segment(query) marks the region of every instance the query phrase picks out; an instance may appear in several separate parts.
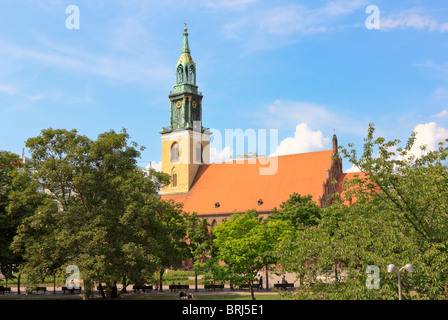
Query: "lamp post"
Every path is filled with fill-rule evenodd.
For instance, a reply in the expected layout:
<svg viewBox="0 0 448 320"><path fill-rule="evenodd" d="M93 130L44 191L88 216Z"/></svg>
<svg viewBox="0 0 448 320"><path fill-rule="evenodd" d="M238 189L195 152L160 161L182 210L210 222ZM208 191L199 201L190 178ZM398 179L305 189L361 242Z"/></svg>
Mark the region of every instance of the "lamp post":
<svg viewBox="0 0 448 320"><path fill-rule="evenodd" d="M405 266L398 270L396 266L394 264L390 264L389 263L387 272L390 273L396 272L397 270L398 276L398 286L399 296L399 300L402 300L401 287L401 282L400 273L403 269L410 273L414 273L414 269L412 265L410 264L406 264Z"/></svg>

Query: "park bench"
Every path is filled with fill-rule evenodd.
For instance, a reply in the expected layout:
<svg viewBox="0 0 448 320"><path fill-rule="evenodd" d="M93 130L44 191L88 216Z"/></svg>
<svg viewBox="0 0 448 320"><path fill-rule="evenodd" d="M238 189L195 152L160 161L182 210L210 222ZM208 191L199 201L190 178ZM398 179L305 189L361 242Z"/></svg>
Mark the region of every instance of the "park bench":
<svg viewBox="0 0 448 320"><path fill-rule="evenodd" d="M153 287L152 285L147 286L149 285L134 285L133 288L134 292L139 292L141 289L144 293L146 291L150 291L154 288Z"/></svg>
<svg viewBox="0 0 448 320"><path fill-rule="evenodd" d="M239 286L239 289L249 289L249 284L243 284ZM253 288L256 289L260 289L260 285L257 283L258 284L254 284L256 283L252 284Z"/></svg>
<svg viewBox="0 0 448 320"><path fill-rule="evenodd" d="M224 284L208 284L203 287L206 289L207 292L209 289L217 290L215 289L219 289L223 290L224 288Z"/></svg>
<svg viewBox="0 0 448 320"><path fill-rule="evenodd" d="M76 292L81 293L82 287L77 288L69 289L66 287L62 287L62 290L65 295L66 291L72 292L74 293Z"/></svg>
<svg viewBox="0 0 448 320"><path fill-rule="evenodd" d="M174 284L175 285L171 284L170 286L169 284L169 289L172 291L181 290L179 289L184 289L188 290L189 289L189 285L184 285L176 284L178 285Z"/></svg>
<svg viewBox="0 0 448 320"><path fill-rule="evenodd" d="M8 287L0 286L0 293L1 291L4 295L5 292L11 293L11 287Z"/></svg>
<svg viewBox="0 0 448 320"><path fill-rule="evenodd" d="M31 295L34 292L38 292L43 291L44 295L46 293L47 289L46 287L33 287L30 291Z"/></svg>
<svg viewBox="0 0 448 320"><path fill-rule="evenodd" d="M289 288L294 288L294 284L292 283L276 283L278 284L274 284L274 288L276 288L286 290Z"/></svg>

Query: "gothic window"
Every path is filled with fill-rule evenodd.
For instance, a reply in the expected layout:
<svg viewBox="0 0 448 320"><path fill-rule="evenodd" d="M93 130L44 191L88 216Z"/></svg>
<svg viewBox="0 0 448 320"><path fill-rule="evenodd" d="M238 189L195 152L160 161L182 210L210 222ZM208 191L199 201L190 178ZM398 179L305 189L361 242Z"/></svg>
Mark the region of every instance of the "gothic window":
<svg viewBox="0 0 448 320"><path fill-rule="evenodd" d="M182 123L181 122L181 110L179 107L176 111L176 119L178 124Z"/></svg>
<svg viewBox="0 0 448 320"><path fill-rule="evenodd" d="M202 163L202 145L199 141L196 145L196 163Z"/></svg>
<svg viewBox="0 0 448 320"><path fill-rule="evenodd" d="M217 221L215 220L213 220L211 224L211 228L213 228L217 225Z"/></svg>
<svg viewBox="0 0 448 320"><path fill-rule="evenodd" d="M179 66L177 70L177 82L178 84L183 83L183 70L182 66Z"/></svg>
<svg viewBox="0 0 448 320"><path fill-rule="evenodd" d="M177 187L177 175L175 172L172 176L172 187Z"/></svg>
<svg viewBox="0 0 448 320"><path fill-rule="evenodd" d="M175 168L173 168L171 172L171 181L172 187L177 187L177 173L175 172Z"/></svg>
<svg viewBox="0 0 448 320"><path fill-rule="evenodd" d="M176 141L172 146L171 149L171 162L175 162L179 161L179 145Z"/></svg>
<svg viewBox="0 0 448 320"><path fill-rule="evenodd" d="M187 65L185 69L186 81L184 82L189 83L189 76L188 67Z"/></svg>
<svg viewBox="0 0 448 320"><path fill-rule="evenodd" d="M189 75L190 83L194 84L195 82L195 73L194 66L191 66L189 70Z"/></svg>

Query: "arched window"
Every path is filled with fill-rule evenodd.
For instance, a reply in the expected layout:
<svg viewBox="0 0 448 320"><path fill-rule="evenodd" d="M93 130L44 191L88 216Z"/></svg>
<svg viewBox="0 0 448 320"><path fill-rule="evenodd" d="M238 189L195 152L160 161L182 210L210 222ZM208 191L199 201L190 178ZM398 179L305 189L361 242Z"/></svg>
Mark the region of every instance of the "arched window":
<svg viewBox="0 0 448 320"><path fill-rule="evenodd" d="M171 181L172 187L177 187L177 173L176 173L174 168L173 167L171 174L171 179L172 177Z"/></svg>
<svg viewBox="0 0 448 320"><path fill-rule="evenodd" d="M217 225L217 221L215 220L213 220L211 224L211 228L213 228Z"/></svg>
<svg viewBox="0 0 448 320"><path fill-rule="evenodd" d="M175 172L172 176L172 185L173 187L177 187L177 175Z"/></svg>
<svg viewBox="0 0 448 320"><path fill-rule="evenodd" d="M175 162L179 161L179 144L176 142L172 144L171 151L171 162Z"/></svg>
<svg viewBox="0 0 448 320"><path fill-rule="evenodd" d="M202 145L199 141L196 145L196 163L202 163Z"/></svg>
<svg viewBox="0 0 448 320"><path fill-rule="evenodd" d="M188 66L186 66L185 69L186 81L184 82L189 83L189 77Z"/></svg>
<svg viewBox="0 0 448 320"><path fill-rule="evenodd" d="M176 120L177 124L181 125L179 124L181 124L182 115L182 111L179 107L176 111Z"/></svg>
<svg viewBox="0 0 448 320"><path fill-rule="evenodd" d="M189 73L189 77L190 83L195 84L195 71L194 66L190 66Z"/></svg>
<svg viewBox="0 0 448 320"><path fill-rule="evenodd" d="M183 67L181 66L179 66L177 70L177 82L178 84L183 83Z"/></svg>

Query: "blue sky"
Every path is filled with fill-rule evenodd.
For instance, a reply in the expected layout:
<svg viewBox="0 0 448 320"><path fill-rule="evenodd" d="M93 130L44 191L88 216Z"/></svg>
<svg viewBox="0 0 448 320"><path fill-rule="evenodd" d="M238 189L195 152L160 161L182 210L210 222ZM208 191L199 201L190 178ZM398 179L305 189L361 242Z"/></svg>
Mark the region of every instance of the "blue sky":
<svg viewBox="0 0 448 320"><path fill-rule="evenodd" d="M161 162L160 128L169 124L169 92L174 87L175 63L180 56L184 23L187 21L191 54L197 65L197 83L203 95L203 125L223 133L225 129L278 129L278 154L331 149L331 138L335 129L340 146L352 142L361 147L369 123L375 123L378 135L406 140L412 131L418 129L421 142L431 146L448 136L448 1L397 0L273 1L251 0L183 1L107 0L90 1L34 0L0 0L0 149L21 153L27 138L39 135L40 131L49 127L73 129L94 139L102 132L126 128L134 141L148 148L142 153L141 166ZM66 7L76 4L80 13L80 29L66 29ZM376 5L380 11L380 29L367 29L368 5ZM232 153L222 140L222 146L212 150L213 160ZM344 171L351 166L344 160Z"/></svg>

